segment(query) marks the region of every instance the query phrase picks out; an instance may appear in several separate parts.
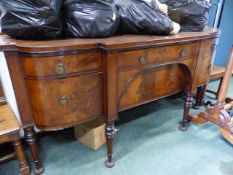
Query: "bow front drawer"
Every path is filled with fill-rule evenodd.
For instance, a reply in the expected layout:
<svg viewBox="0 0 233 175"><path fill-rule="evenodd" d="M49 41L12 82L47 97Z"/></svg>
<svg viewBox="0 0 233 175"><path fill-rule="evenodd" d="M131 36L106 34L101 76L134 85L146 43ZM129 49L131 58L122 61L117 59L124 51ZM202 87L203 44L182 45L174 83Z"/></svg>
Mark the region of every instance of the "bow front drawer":
<svg viewBox="0 0 233 175"><path fill-rule="evenodd" d="M91 53L86 53L74 55L57 56L47 57L24 57L23 61L23 65L26 76L48 76L65 75L70 73L74 73L78 72L87 71L100 70L102 66L101 53L99 52L89 52Z"/></svg>
<svg viewBox="0 0 233 175"><path fill-rule="evenodd" d="M26 80L32 106L34 120L37 127L41 129L46 128L58 129L62 126L66 125L74 125L74 123L81 123L102 116L103 112L103 108L102 106L103 102L102 95L103 97L102 88L102 73L95 73L91 74L72 77L53 79L47 78L39 80L37 79L30 79Z"/></svg>
<svg viewBox="0 0 233 175"><path fill-rule="evenodd" d="M184 59L195 58L198 56L199 47L200 43L198 42L194 42L196 43L186 44L180 44L168 46L165 46L157 48L152 48L139 50L123 52L119 53L118 58L118 66L121 67L125 67L143 65L157 63L161 63L169 61L176 61Z"/></svg>

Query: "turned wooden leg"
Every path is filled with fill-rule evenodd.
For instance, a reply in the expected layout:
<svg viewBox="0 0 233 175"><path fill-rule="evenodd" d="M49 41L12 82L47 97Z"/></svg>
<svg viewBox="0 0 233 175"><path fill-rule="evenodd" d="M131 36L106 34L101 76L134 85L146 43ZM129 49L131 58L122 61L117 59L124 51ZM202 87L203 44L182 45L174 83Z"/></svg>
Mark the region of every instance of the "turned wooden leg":
<svg viewBox="0 0 233 175"><path fill-rule="evenodd" d="M43 173L44 171L44 169L42 165L39 157L38 150L36 142L36 137L34 127L28 127L24 129L25 133L25 139L27 143L29 146L30 150L35 166L36 170L35 168L34 174L38 175Z"/></svg>
<svg viewBox="0 0 233 175"><path fill-rule="evenodd" d="M192 93L188 92L187 91L186 95L184 107L183 114L183 120L180 124L179 130L180 129L182 131L186 131L188 126L189 112L190 108L192 105L193 98Z"/></svg>
<svg viewBox="0 0 233 175"><path fill-rule="evenodd" d="M20 140L17 140L12 142L15 149L15 153L18 159L19 163L20 171L22 175L29 175L30 172L29 167L26 160L25 155L23 150L22 145Z"/></svg>
<svg viewBox="0 0 233 175"><path fill-rule="evenodd" d="M216 95L216 98L217 100L220 90L223 79L223 76L220 80L220 81Z"/></svg>
<svg viewBox="0 0 233 175"><path fill-rule="evenodd" d="M207 85L203 85L205 86L201 86L197 88L196 98L196 102L194 106L195 109L199 109L202 105L203 107L204 101L204 99Z"/></svg>
<svg viewBox="0 0 233 175"><path fill-rule="evenodd" d="M115 134L117 130L115 127L114 123L106 123L105 132L106 136L107 152L107 156L108 156L106 161L105 162L106 167L110 168L114 167L115 163L114 159L113 161L113 155L112 157L113 151L113 139Z"/></svg>

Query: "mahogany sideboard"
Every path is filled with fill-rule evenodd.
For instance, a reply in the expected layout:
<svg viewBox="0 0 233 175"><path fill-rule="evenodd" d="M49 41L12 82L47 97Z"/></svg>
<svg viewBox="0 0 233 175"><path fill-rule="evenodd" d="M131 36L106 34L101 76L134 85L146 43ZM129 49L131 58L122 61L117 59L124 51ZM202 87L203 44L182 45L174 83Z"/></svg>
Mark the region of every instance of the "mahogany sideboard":
<svg viewBox="0 0 233 175"><path fill-rule="evenodd" d="M107 154L108 158L105 166L110 167L114 166L114 162L112 157L113 147L113 138L116 131L114 124L118 116L118 112L184 91L186 95L183 118L180 129L186 131L188 118L189 109L192 103L192 97L197 87L207 84L215 51L219 30L208 28L201 32L182 32L173 36L160 36L128 35L118 36L102 39L65 39L46 41L31 41L15 40L5 35L0 35L0 50L4 52L12 81L23 126L25 133L25 138L30 147L31 153L36 166L37 174L40 174L43 170L39 157L35 140L34 125L41 130L48 131L58 130L103 117L106 122Z"/></svg>

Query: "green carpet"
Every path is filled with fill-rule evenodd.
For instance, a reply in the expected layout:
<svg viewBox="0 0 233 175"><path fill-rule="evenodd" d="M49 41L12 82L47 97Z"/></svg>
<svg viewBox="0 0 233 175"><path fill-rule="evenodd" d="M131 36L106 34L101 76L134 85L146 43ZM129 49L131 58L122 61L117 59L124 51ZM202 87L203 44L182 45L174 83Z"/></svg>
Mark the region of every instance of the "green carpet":
<svg viewBox="0 0 233 175"><path fill-rule="evenodd" d="M144 105L134 109L126 111L120 114L121 121L118 127L120 130L115 138L114 153L114 157L116 161L116 166L110 170L103 165L106 158L106 150L104 145L99 151L93 151L74 140L72 129L51 133L39 139L39 147L42 161L45 166L45 171L44 175L233 175L233 146L224 140L219 131L219 128L210 123L199 125L191 123L188 132L181 132L178 128L178 124L181 119L182 115L183 100L177 96L168 98ZM16 175L18 172L17 160L13 160L4 164L0 165L0 175ZM213 82L209 84L209 89L216 89L217 82ZM233 80L230 92L233 93ZM30 155L27 150L27 157L30 158ZM136 119L132 120L132 115Z"/></svg>

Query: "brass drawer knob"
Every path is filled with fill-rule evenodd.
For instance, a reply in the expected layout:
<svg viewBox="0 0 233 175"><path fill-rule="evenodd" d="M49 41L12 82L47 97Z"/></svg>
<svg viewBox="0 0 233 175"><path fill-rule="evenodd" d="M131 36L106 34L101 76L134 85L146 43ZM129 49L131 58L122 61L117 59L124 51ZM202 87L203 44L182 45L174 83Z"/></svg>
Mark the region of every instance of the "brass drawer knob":
<svg viewBox="0 0 233 175"><path fill-rule="evenodd" d="M147 62L145 56L141 56L139 59L140 64L146 64Z"/></svg>
<svg viewBox="0 0 233 175"><path fill-rule="evenodd" d="M186 57L190 54L184 49L182 49L180 53L180 56L182 57Z"/></svg>
<svg viewBox="0 0 233 175"><path fill-rule="evenodd" d="M56 73L59 75L65 74L66 70L65 71L65 67L63 63L59 63L58 65L57 63L56 69Z"/></svg>
<svg viewBox="0 0 233 175"><path fill-rule="evenodd" d="M63 97L65 96L61 97L59 100L59 103L63 106L68 106L69 101L68 97Z"/></svg>

